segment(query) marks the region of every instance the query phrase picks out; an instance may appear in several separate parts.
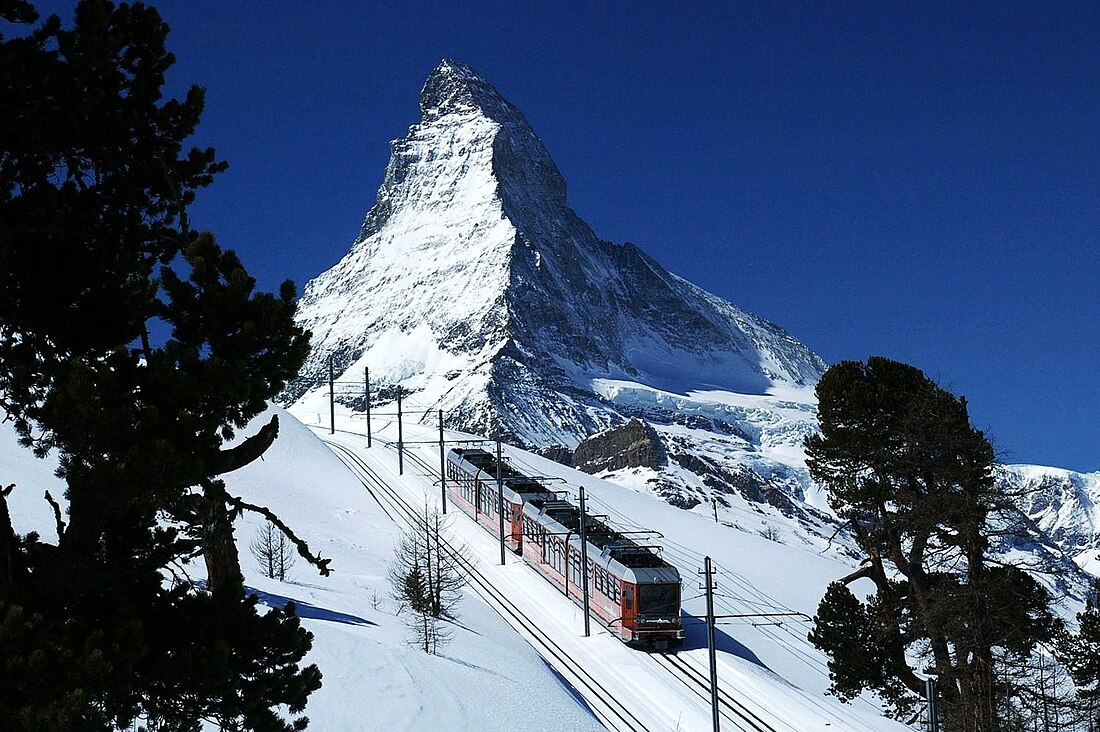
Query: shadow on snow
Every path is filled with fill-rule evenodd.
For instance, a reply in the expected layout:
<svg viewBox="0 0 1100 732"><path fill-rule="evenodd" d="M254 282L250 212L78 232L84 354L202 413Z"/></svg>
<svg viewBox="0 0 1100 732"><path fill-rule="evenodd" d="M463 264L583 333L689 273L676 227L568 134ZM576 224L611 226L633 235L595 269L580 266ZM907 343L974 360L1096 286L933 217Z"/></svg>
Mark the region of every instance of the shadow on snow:
<svg viewBox="0 0 1100 732"><path fill-rule="evenodd" d="M246 593L257 596L260 602L270 607L284 608L290 601L295 604L297 616L304 619L322 620L353 625L374 626L378 624L358 616L322 608L300 600L266 592L250 587L246 587Z"/></svg>
<svg viewBox="0 0 1100 732"><path fill-rule="evenodd" d="M686 633L686 637L682 646L682 650L704 649L708 648L707 633L707 628L705 619L685 613L682 616L682 623ZM715 631L715 644L716 650L734 655L766 669L768 668L752 650L716 626Z"/></svg>

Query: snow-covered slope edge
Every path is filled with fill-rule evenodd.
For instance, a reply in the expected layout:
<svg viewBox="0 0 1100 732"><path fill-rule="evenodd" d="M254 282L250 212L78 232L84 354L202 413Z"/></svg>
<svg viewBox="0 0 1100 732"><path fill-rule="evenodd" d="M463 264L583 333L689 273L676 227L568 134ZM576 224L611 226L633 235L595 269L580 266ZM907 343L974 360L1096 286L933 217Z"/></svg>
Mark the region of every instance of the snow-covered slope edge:
<svg viewBox="0 0 1100 732"><path fill-rule="evenodd" d="M864 699L846 706L823 694L829 680L824 658L806 641L806 614L812 612L827 583L851 571L856 562L822 554L808 547L782 544L754 534L735 532L707 517L680 509L517 448L505 448L509 462L529 474L544 476L575 499L578 486L585 485L592 509L626 531L644 532L646 543L656 545L680 570L683 580L686 641L677 658L705 673L707 655L704 616L705 600L697 588L704 555L712 556L717 573L717 607L720 614L786 613L777 625L774 617L723 621L718 631L719 685L775 730L824 731L839 729L864 732L905 729L879 716L878 709ZM469 547L469 555L478 559L479 570L493 586L520 601L528 618L621 700L626 700L647 729L710 729L709 700L703 690L689 688L665 671L654 657L628 648L596 622L590 638L584 638L580 609L515 556L509 554L506 566L499 566L497 541L464 514L455 514L453 533ZM403 477L397 475L396 426L392 421L375 431L374 448L364 449L364 424L347 411L338 410L336 437L328 437L326 424L315 425L318 433L356 451L417 504L439 504L438 447L430 445L436 431L407 425L404 431L408 454ZM469 440L473 435L446 432L447 440ZM722 728L738 726L727 719Z"/></svg>
<svg viewBox="0 0 1100 732"><path fill-rule="evenodd" d="M460 605L461 623L454 627L454 640L441 656L429 656L405 644L407 635L389 599L387 572L397 530L328 448L295 418L280 410L280 436L262 460L226 477L231 492L272 508L320 554L332 558L333 575L322 579L301 561L292 569L292 581L283 583L263 578L246 547L262 521L249 514L235 525L247 584L268 604L295 600L305 627L315 635L314 648L305 661L318 664L324 675L322 688L312 695L305 712L314 730L353 732L369 729L406 730L482 730L519 728L566 731L603 729L522 639L485 606L470 598ZM36 529L49 541L54 524L51 508L40 498L47 487L56 496L64 490L52 473L54 466L18 446L9 424L0 425L0 476L18 486L10 497L14 526L21 534ZM189 569L196 580L204 577L201 563ZM541 698L538 706L527 703L533 694Z"/></svg>

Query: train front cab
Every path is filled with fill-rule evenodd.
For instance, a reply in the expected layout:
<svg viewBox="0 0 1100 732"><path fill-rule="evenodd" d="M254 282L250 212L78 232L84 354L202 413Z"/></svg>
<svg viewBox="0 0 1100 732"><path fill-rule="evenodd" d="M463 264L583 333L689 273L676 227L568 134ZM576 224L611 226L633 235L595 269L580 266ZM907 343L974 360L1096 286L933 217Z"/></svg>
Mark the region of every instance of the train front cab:
<svg viewBox="0 0 1100 732"><path fill-rule="evenodd" d="M670 576L654 577L645 576L655 573L647 572L635 582L622 580L621 603L621 624L620 637L630 645L660 651L668 650L681 644L685 635L680 618L681 586L676 569L659 573ZM674 574L676 581L671 581Z"/></svg>

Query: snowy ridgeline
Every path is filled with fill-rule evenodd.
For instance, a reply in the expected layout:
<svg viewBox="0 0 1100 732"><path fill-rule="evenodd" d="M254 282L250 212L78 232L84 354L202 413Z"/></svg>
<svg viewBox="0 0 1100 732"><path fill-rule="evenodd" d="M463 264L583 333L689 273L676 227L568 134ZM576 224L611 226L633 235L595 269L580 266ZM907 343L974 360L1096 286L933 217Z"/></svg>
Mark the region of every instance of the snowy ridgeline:
<svg viewBox="0 0 1100 732"><path fill-rule="evenodd" d="M317 436L287 413L281 413L282 433L264 459L228 477L230 490L273 508L320 554L333 558L333 576L323 580L299 562L288 583L265 579L245 547L261 524L248 516L237 525L247 583L269 604L294 599L308 629L317 636L309 660L319 665L326 678L306 709L314 730L490 730L520 728L544 730L601 729L599 722L521 637L472 594L463 599L453 641L434 657L410 647L407 630L389 597L388 570L399 530ZM851 570L852 563L752 534L732 531L703 515L679 510L636 492L511 449L509 458L522 468L541 475L561 474L572 488L585 484L594 510L608 515L623 528L660 527L665 556L679 567L683 579L688 643L681 657L705 665L706 654L697 574L704 555L712 556L718 569L719 613L813 612L827 583ZM640 712L651 729L710 729L706 700L658 670L646 654L628 649L597 625L591 638L583 639L580 611L517 559L500 568L495 541L462 515L453 517L452 532L466 544L491 582L518 599L545 630ZM823 695L828 682L825 661L805 640L806 623L793 617L781 625L755 625L747 619L719 627L720 683L778 730L894 729L866 700L847 707ZM53 516L40 491L60 492L49 463L33 459L5 428L0 445L0 473L19 486L11 498L17 531L37 530L51 537ZM371 465L415 502L434 502L439 488L434 478L409 470L399 479L395 453L383 445L396 439L394 426L379 419L376 447L364 450L363 422L339 415L337 439L359 451ZM408 427L405 440L430 439L434 432ZM437 451L422 446L428 463L439 460ZM193 577L202 579L202 566L194 566Z"/></svg>

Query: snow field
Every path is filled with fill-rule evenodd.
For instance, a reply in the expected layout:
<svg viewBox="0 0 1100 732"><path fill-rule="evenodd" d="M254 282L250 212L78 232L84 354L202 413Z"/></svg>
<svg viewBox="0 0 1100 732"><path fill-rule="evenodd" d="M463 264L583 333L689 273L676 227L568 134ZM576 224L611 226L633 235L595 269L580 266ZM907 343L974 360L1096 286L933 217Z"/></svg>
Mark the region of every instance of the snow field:
<svg viewBox="0 0 1100 732"><path fill-rule="evenodd" d="M693 590L700 580L694 574L706 552L722 567L719 589L733 577L757 592L745 601L769 606L763 611L783 606L812 614L827 582L850 571L849 564L802 549L782 545L716 525L713 521L523 452L505 448L518 468L537 475L561 475L574 487L585 484L597 512L608 513L607 507L641 525L661 528L664 543L678 552L673 563L699 561L689 568L681 567L690 640L679 655L707 673L702 593ZM499 542L459 511L452 510L454 535L480 559L478 568L522 606L525 612L558 642L634 707L644 711L653 729L710 729L710 702L673 678L646 655L623 645L592 620L593 636L585 640L580 609L509 551L505 568L499 566ZM794 634L771 626L720 626L720 686L734 695L777 730L860 730L905 729L879 716L871 705L860 701L857 706L842 705L822 693L828 682L823 659L805 640L806 623ZM415 505L438 502L438 447L410 446L433 471L429 476L411 458L405 461L405 476L397 476L397 455L382 444L397 439L393 426L374 431L378 441L372 451L363 450L364 436L337 432L337 442L355 447L394 485L400 485ZM405 443L438 439L438 432L428 428L404 425ZM364 430L362 423L338 416L337 430ZM754 612L733 602L731 612ZM728 720L723 728L737 728Z"/></svg>

